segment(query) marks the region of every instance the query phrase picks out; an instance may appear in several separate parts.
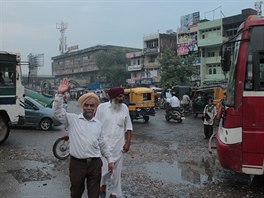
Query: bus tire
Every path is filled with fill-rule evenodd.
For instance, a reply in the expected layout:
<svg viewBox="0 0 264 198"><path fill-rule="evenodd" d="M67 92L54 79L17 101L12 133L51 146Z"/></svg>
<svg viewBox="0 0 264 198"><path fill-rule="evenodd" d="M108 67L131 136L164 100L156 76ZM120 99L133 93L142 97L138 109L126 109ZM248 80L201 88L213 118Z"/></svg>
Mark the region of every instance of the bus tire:
<svg viewBox="0 0 264 198"><path fill-rule="evenodd" d="M5 143L5 141L8 137L10 132L10 128L8 124L4 118L0 117L0 146L4 141Z"/></svg>

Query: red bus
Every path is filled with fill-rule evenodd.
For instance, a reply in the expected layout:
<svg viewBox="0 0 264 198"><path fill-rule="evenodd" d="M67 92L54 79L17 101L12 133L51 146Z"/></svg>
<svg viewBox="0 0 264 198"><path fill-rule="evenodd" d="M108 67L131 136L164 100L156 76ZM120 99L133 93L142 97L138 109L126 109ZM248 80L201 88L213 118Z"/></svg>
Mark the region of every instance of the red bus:
<svg viewBox="0 0 264 198"><path fill-rule="evenodd" d="M254 175L264 175L264 18L259 16L249 16L240 26L235 37L223 44L222 69L229 72L229 78L227 87L226 96L223 112L217 132L210 138L209 145L209 152L211 152L211 141L215 137L218 158L223 168L242 173Z"/></svg>

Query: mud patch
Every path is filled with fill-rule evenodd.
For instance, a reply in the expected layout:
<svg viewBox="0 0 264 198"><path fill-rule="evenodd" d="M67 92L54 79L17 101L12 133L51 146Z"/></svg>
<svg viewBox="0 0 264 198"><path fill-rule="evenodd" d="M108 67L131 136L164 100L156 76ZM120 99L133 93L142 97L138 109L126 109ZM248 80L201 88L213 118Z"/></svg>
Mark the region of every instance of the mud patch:
<svg viewBox="0 0 264 198"><path fill-rule="evenodd" d="M52 178L51 174L45 171L40 169L41 168L37 168L33 169L23 169L13 170L9 170L8 173L12 174L13 177L20 183L34 181L38 181L51 180Z"/></svg>

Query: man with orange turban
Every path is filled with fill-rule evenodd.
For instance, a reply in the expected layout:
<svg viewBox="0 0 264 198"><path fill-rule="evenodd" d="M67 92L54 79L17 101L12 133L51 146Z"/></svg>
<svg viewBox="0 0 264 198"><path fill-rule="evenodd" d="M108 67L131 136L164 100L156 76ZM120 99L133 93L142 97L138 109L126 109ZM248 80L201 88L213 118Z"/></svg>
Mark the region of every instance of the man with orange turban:
<svg viewBox="0 0 264 198"><path fill-rule="evenodd" d="M99 103L99 99L97 95L93 93L87 93L83 95L78 99L78 103L84 112L78 115L74 113L67 113L63 107L63 99L64 93L68 91L69 87L69 83L68 79L62 79L58 88L53 105L54 116L68 127L70 144L70 164L69 169L71 185L71 198L81 198L85 188L85 180L86 180L88 195L89 198L98 198L100 193L100 186L102 170L102 165L101 154L108 160L108 170L110 174L112 174L113 168L113 160L110 152L109 147L103 138L102 127L101 123L96 119L94 117L97 107Z"/></svg>

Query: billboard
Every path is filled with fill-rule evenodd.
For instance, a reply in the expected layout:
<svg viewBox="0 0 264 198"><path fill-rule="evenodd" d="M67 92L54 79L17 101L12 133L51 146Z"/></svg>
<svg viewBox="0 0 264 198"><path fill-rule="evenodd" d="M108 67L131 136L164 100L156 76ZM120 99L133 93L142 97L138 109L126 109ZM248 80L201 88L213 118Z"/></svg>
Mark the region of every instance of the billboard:
<svg viewBox="0 0 264 198"><path fill-rule="evenodd" d="M195 25L197 25L199 23L200 19L200 13L198 12L197 12L183 16L180 17L180 24L179 33L183 33L188 32L188 28L189 29Z"/></svg>

